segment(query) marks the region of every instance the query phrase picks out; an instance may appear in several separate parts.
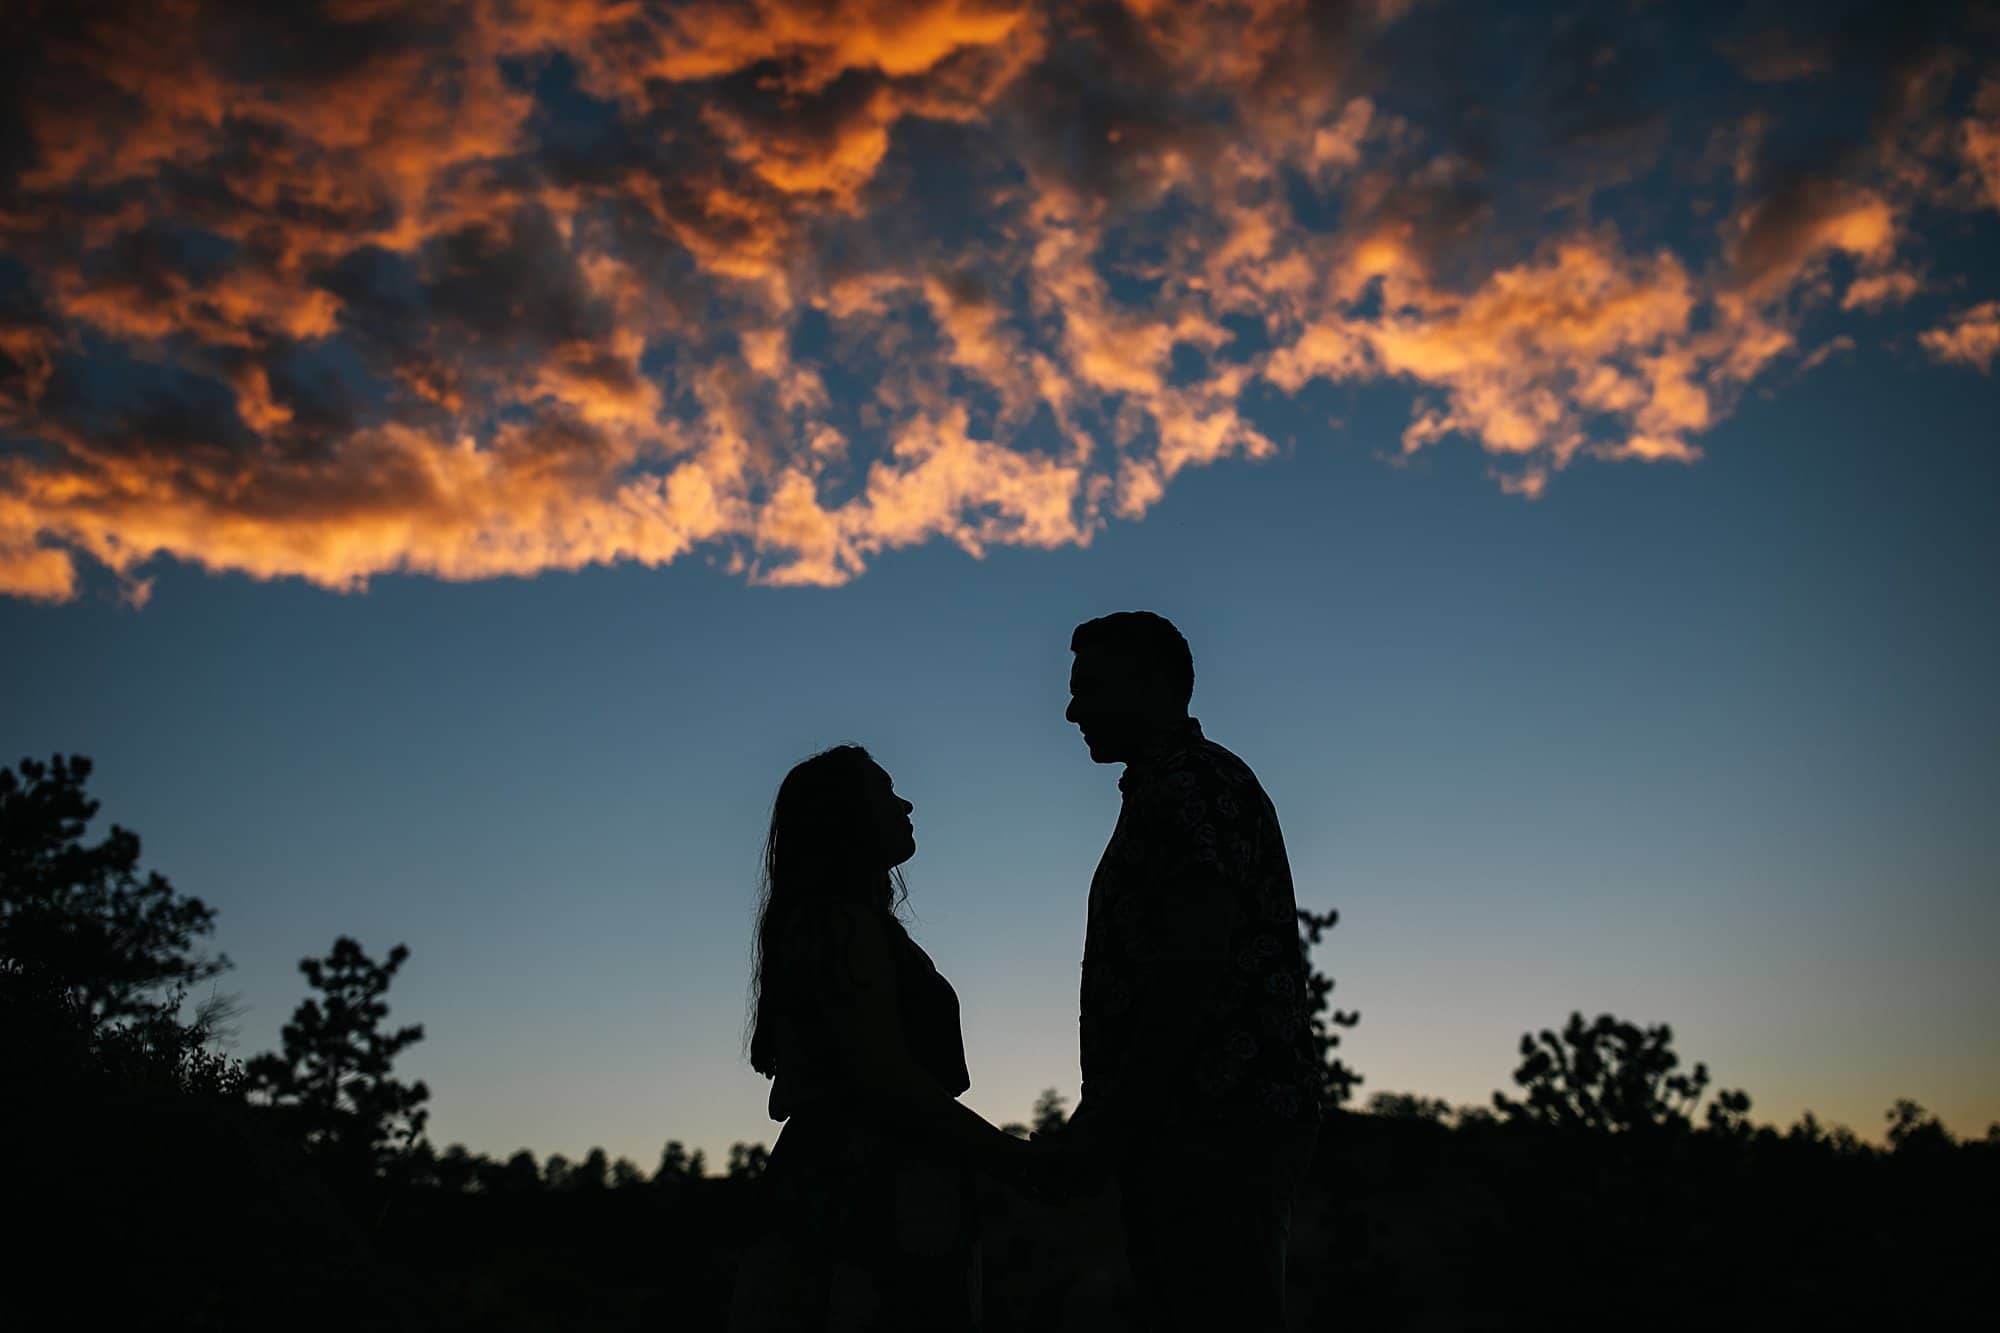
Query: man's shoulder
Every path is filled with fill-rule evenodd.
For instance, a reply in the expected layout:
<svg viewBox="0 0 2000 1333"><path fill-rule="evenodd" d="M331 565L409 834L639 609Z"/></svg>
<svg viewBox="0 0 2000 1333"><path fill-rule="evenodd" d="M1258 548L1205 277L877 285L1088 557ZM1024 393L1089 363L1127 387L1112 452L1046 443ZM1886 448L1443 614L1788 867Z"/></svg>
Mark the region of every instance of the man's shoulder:
<svg viewBox="0 0 2000 1333"><path fill-rule="evenodd" d="M1205 737L1187 750L1184 759L1184 768L1197 782L1207 786L1231 789L1254 789L1261 794L1262 788L1254 772L1244 760L1223 745Z"/></svg>
<svg viewBox="0 0 2000 1333"><path fill-rule="evenodd" d="M1270 803L1250 766L1225 747L1203 738L1171 757L1137 795L1136 804L1143 817L1171 816L1184 825L1190 801L1202 810L1233 818L1243 816L1257 817L1270 810Z"/></svg>

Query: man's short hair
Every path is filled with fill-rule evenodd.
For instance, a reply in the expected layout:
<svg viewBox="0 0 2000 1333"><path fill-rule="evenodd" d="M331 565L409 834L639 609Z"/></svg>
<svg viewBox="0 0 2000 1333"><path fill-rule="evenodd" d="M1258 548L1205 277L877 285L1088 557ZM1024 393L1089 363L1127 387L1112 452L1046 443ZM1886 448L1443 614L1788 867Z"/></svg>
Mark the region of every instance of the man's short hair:
<svg viewBox="0 0 2000 1333"><path fill-rule="evenodd" d="M1156 675L1177 691L1183 706L1191 699L1195 673L1189 644L1175 626L1164 617L1148 611L1122 611L1093 619L1076 626L1070 642L1071 651L1104 650L1126 657L1142 671Z"/></svg>

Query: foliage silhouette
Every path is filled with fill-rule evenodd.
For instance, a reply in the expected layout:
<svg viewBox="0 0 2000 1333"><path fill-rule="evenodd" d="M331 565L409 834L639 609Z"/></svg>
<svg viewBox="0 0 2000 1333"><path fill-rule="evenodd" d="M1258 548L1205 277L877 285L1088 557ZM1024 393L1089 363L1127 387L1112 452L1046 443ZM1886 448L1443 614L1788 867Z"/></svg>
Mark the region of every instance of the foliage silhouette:
<svg viewBox="0 0 2000 1333"><path fill-rule="evenodd" d="M769 1154L764 1145L738 1142L731 1145L727 1162L726 1171L728 1177L742 1179L755 1179L763 1174L768 1164Z"/></svg>
<svg viewBox="0 0 2000 1333"><path fill-rule="evenodd" d="M542 1175L533 1152L524 1148L516 1151L493 1173L494 1193L533 1194L541 1191Z"/></svg>
<svg viewBox="0 0 2000 1333"><path fill-rule="evenodd" d="M679 1140L669 1140L663 1148L661 1160L652 1179L652 1185L663 1187L673 1187L706 1174L705 1154L697 1149L691 1155Z"/></svg>
<svg viewBox="0 0 2000 1333"><path fill-rule="evenodd" d="M1030 1127L1033 1134L1040 1136L1054 1136L1059 1134L1067 1124L1066 1101L1054 1087L1043 1089L1033 1105Z"/></svg>
<svg viewBox="0 0 2000 1333"><path fill-rule="evenodd" d="M1676 1072L1681 1061L1671 1048L1672 1030L1665 1023L1646 1028L1603 1014L1586 1026L1580 1012L1574 1012L1560 1034L1547 1030L1522 1036L1519 1049L1523 1059L1512 1078L1528 1095L1518 1101L1497 1090L1493 1096L1495 1109L1508 1120L1535 1122L1556 1128L1619 1132L1686 1129L1710 1078L1705 1064L1699 1062L1687 1073ZM1751 1101L1745 1092L1721 1092L1710 1112L1710 1127L1724 1133L1738 1132L1745 1123Z"/></svg>
<svg viewBox="0 0 2000 1333"><path fill-rule="evenodd" d="M202 1005L191 1024L181 1020L185 992L178 986L163 999L125 1021L102 1022L75 991L21 960L0 959L0 1049L10 1070L27 1083L84 1085L127 1092L161 1093L207 1100L235 1100L244 1090L243 1066L214 1049L219 1005Z"/></svg>
<svg viewBox="0 0 2000 1333"><path fill-rule="evenodd" d="M1367 1113L1377 1116L1420 1120L1436 1123L1445 1123L1455 1114L1450 1103L1442 1099L1430 1098L1418 1094L1381 1091L1372 1095L1367 1104Z"/></svg>
<svg viewBox="0 0 2000 1333"><path fill-rule="evenodd" d="M47 764L23 758L18 772L0 768L0 1035L12 1072L45 1085L52 1080L121 1090L228 1100L242 1092L241 1065L213 1049L236 1012L233 999L215 993L196 1007L191 1023L182 1021L190 986L226 970L226 958L204 958L193 950L195 937L212 930L214 913L198 899L179 894L162 874L138 872L139 838L118 825L94 845L84 837L100 806L84 793L93 766L87 758L56 756Z"/></svg>
<svg viewBox="0 0 2000 1333"><path fill-rule="evenodd" d="M0 958L16 968L36 971L75 996L92 1025L120 1022L157 1023L160 992L192 986L228 969L226 956L204 957L195 950L195 939L213 930L214 911L197 898L180 894L161 873L139 871L139 836L114 824L102 841L86 843L86 828L100 806L84 792L93 767L88 757L57 755L46 764L24 757L16 770L0 768Z"/></svg>
<svg viewBox="0 0 2000 1333"><path fill-rule="evenodd" d="M1339 1029L1353 1028L1362 1017L1358 1011L1349 1012L1333 1008L1331 997L1336 982L1313 963L1313 948L1321 943L1323 934L1337 924L1339 913L1333 910L1318 914L1302 907L1297 913L1301 931L1301 946L1309 962L1308 985L1310 1024L1315 1048L1323 1073L1322 1100L1324 1107L1335 1108L1347 1106L1364 1078L1333 1053L1341 1041Z"/></svg>
<svg viewBox="0 0 2000 1333"><path fill-rule="evenodd" d="M1954 1146L1953 1138L1940 1122L1915 1101L1908 1099L1898 1099L1885 1115L1889 1125L1886 1136L1892 1150L1899 1154L1921 1155L1938 1153Z"/></svg>
<svg viewBox="0 0 2000 1333"><path fill-rule="evenodd" d="M595 1189L601 1190L609 1187L609 1163L607 1155L601 1147L593 1147L588 1152L584 1160L575 1167L572 1175L573 1187L586 1190Z"/></svg>
<svg viewBox="0 0 2000 1333"><path fill-rule="evenodd" d="M282 1030L283 1054L260 1054L245 1067L252 1095L283 1113L308 1151L332 1163L343 1176L371 1178L396 1172L422 1135L427 1118L428 1087L420 1081L406 1084L391 1076L395 1057L424 1036L421 1024L384 1032L388 1008L383 998L410 951L399 943L381 964L371 960L357 941L342 935L325 959L302 959L298 968L323 998L303 1000Z"/></svg>

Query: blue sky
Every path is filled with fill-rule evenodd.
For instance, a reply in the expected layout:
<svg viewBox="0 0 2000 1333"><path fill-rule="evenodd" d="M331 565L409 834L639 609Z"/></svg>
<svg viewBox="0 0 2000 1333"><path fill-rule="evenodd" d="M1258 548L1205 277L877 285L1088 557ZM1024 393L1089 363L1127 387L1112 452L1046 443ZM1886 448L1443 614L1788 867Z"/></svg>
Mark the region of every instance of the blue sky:
<svg viewBox="0 0 2000 1333"><path fill-rule="evenodd" d="M435 1142L654 1159L669 1136L722 1154L776 1133L740 1051L758 846L786 767L828 743L868 744L915 804L914 929L962 996L975 1108L1019 1119L1043 1086L1075 1094L1075 997L1084 893L1118 798L1062 719L1072 625L1121 607L1169 614L1194 644L1197 716L1259 772L1283 819L1302 904L1343 914L1317 959L1362 1018L1343 1051L1377 1089L1481 1102L1509 1079L1519 1035L1582 1011L1674 1025L1677 1049L1781 1125L1807 1110L1871 1136L1905 1095L1972 1135L2000 1117L1992 942L2000 913L2000 661L1994 363L2000 356L2000 66L1990 5L1487 7L1428 2L801 4L523 7L459 0L446 7L300 8L281 32L255 12L42 14L49 61L6 82L0 168L0 756L89 754L105 816L141 833L148 863L216 908L246 1055L268 1048L303 991L295 963L351 933L377 954L409 944L393 1014L427 1029L403 1066L431 1086Z"/></svg>
<svg viewBox="0 0 2000 1333"><path fill-rule="evenodd" d="M1062 718L1071 623L1115 607L1156 606L1186 628L1197 654L1196 715L1254 764L1280 807L1302 903L1343 913L1319 959L1363 1018L1346 1044L1367 1085L1474 1101L1507 1084L1519 1033L1581 1010L1674 1024L1677 1048L1784 1124L1805 1108L1869 1134L1893 1098L1912 1095L1970 1134L2000 1115L1993 970L1998 765L1995 478L1984 380L1879 354L1784 398L1745 405L1697 468L1595 470L1533 505L1497 493L1462 449L1398 469L1370 456L1367 394L1342 405L1352 422L1266 464L1227 464L1081 551L905 552L844 589L755 589L699 564L458 585L391 577L360 596L169 570L143 612L102 596L64 607L0 606L9 654L2 730L18 751L90 753L106 815L142 832L148 862L219 909L216 944L238 962L225 984L248 1002L238 1050L268 1049L303 988L294 963L350 932L376 952L411 945L392 1011L429 1035L403 1059L433 1089L433 1137L489 1151L610 1149L650 1163L666 1136L708 1148L770 1137L761 1080L739 1058L757 843L778 777L812 748L849 739L871 746L915 804L921 852L908 868L917 934L961 992L976 1108L1018 1118L1043 1085L1075 1093L1074 1006L1084 888L1116 812L1115 770L1093 767ZM1931 429L1894 447L1912 401L1925 403Z"/></svg>

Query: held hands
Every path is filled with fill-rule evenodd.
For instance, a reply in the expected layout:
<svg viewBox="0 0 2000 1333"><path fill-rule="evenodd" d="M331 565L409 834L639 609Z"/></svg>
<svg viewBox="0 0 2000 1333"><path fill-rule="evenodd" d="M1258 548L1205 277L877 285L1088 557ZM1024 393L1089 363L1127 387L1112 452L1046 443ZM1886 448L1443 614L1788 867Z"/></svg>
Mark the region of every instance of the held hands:
<svg viewBox="0 0 2000 1333"><path fill-rule="evenodd" d="M1025 1141L1013 1140L1016 1146L1007 1151L996 1175L1004 1183L1042 1204L1064 1204L1099 1193L1106 1182L1106 1174L1097 1155L1079 1145L1058 1137L1036 1135Z"/></svg>

